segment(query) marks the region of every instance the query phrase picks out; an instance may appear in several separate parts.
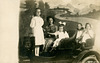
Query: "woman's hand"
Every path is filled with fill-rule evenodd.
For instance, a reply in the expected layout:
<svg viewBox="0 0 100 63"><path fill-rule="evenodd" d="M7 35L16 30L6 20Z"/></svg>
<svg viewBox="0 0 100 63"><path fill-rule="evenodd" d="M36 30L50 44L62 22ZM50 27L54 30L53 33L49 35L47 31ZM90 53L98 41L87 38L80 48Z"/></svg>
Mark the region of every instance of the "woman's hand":
<svg viewBox="0 0 100 63"><path fill-rule="evenodd" d="M54 33L46 32L51 35L55 35L55 33Z"/></svg>

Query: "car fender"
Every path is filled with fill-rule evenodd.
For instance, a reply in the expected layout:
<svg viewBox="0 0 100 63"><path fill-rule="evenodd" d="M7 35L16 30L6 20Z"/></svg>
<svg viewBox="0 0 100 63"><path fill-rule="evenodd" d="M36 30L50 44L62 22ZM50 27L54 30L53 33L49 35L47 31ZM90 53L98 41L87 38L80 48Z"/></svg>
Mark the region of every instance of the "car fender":
<svg viewBox="0 0 100 63"><path fill-rule="evenodd" d="M91 54L97 55L96 56L97 58L100 63L100 54L98 52L90 50L85 50L83 51L74 59L72 63L79 63L82 59L83 58L88 55Z"/></svg>

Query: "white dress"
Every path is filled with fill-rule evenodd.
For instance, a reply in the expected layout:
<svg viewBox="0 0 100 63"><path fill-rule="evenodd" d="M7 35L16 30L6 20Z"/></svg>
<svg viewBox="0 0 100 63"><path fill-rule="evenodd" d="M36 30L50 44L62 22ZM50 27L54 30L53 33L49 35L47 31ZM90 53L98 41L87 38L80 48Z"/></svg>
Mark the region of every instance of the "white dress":
<svg viewBox="0 0 100 63"><path fill-rule="evenodd" d="M35 45L41 45L45 44L44 37L44 35L42 27L44 23L43 19L40 17L35 16L35 17L32 18L31 22L30 27L34 29L32 30L33 34L34 38L35 36Z"/></svg>
<svg viewBox="0 0 100 63"><path fill-rule="evenodd" d="M54 41L53 47L57 47L59 44L60 40L65 38L69 38L69 36L67 32L66 31L64 32L60 32L58 31L54 34L59 36L59 38Z"/></svg>
<svg viewBox="0 0 100 63"><path fill-rule="evenodd" d="M94 37L94 32L92 30L88 30L88 33L85 32L83 35L83 37L82 42L86 42L87 39L90 39ZM91 34L91 38L90 36ZM90 35L89 36L89 34L90 34Z"/></svg>

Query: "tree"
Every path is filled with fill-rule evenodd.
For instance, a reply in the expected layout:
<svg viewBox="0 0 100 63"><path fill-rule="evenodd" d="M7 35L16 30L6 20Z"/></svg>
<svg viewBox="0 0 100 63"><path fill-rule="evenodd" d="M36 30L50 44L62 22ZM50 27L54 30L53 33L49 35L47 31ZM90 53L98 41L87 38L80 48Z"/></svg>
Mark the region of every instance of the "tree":
<svg viewBox="0 0 100 63"><path fill-rule="evenodd" d="M49 4L46 2L45 3L44 8L45 6L44 13L44 19L46 22L46 18L50 8Z"/></svg>
<svg viewBox="0 0 100 63"><path fill-rule="evenodd" d="M45 6L43 1L41 0L37 3L39 3L39 8L41 9L41 13L42 13L41 15L44 19L44 11L45 7L43 6Z"/></svg>
<svg viewBox="0 0 100 63"><path fill-rule="evenodd" d="M26 0L24 6L26 7L24 8L28 10L21 12L20 13L20 26L19 24L20 28L19 27L20 31L19 29L20 36L22 36L23 37L29 34L30 32L31 34L30 25L30 21L31 23L32 14L33 16L36 8L36 5L35 0Z"/></svg>
<svg viewBox="0 0 100 63"><path fill-rule="evenodd" d="M45 9L49 10L50 8L49 4L46 2L45 3Z"/></svg>
<svg viewBox="0 0 100 63"><path fill-rule="evenodd" d="M27 3L25 4L26 6L27 11L26 12L27 14L32 15L34 14L36 7L36 5L35 0L26 0L25 2Z"/></svg>

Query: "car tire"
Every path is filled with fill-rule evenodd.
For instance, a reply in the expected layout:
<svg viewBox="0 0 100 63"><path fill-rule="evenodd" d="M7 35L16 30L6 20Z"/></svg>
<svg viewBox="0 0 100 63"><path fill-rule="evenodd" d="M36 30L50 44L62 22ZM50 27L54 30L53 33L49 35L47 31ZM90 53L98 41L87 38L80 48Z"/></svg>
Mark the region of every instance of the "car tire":
<svg viewBox="0 0 100 63"><path fill-rule="evenodd" d="M95 55L92 55L88 56L82 59L81 62L82 63L100 63L98 60Z"/></svg>

